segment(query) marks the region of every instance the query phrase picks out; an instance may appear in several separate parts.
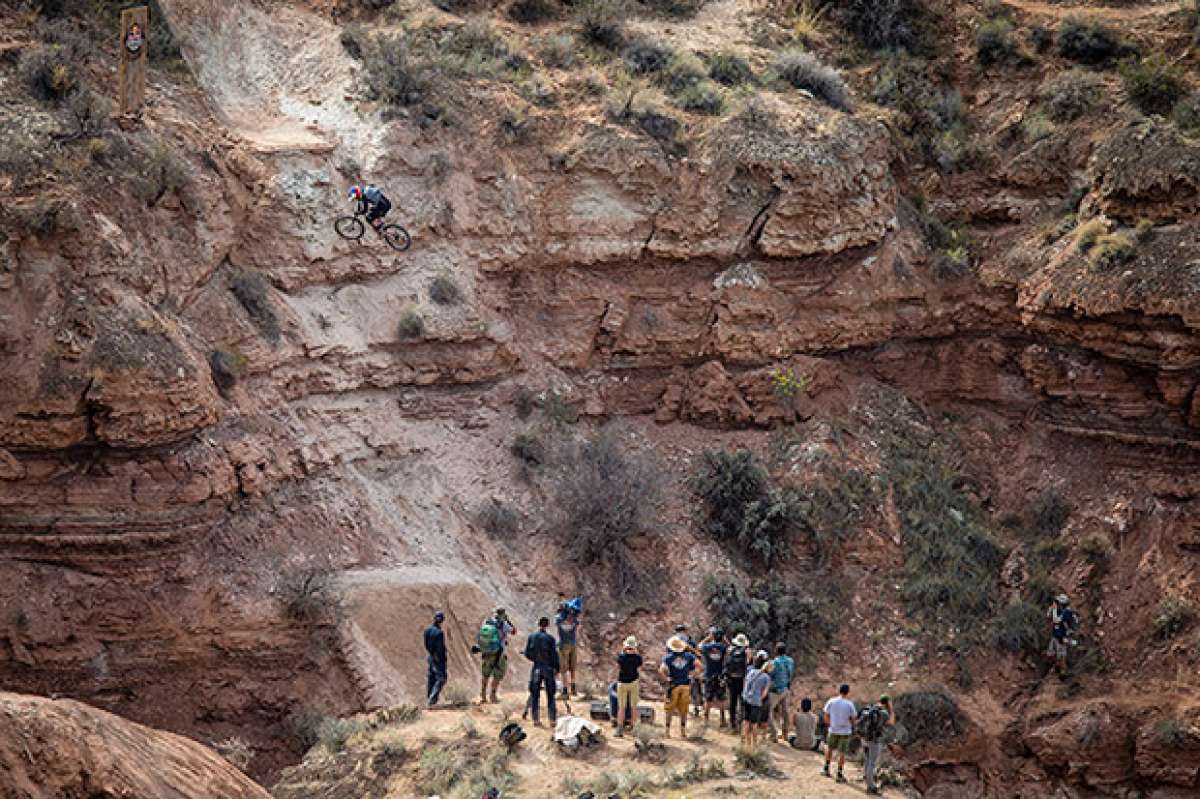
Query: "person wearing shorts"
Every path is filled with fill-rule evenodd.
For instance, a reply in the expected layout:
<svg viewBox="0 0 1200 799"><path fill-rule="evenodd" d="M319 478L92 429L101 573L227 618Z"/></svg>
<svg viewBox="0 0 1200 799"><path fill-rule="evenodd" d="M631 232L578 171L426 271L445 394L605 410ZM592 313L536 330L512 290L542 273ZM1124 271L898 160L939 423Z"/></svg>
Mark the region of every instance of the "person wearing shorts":
<svg viewBox="0 0 1200 799"><path fill-rule="evenodd" d="M824 708L824 717L829 729L827 741L826 758L822 774L829 777L832 757L834 752L838 752L837 782L847 782L844 776L845 759L853 729L854 720L857 716L855 705L847 698L850 690L849 684L842 684L839 688L838 695L828 700Z"/></svg>
<svg viewBox="0 0 1200 799"><path fill-rule="evenodd" d="M558 636L558 648L562 679L562 694L565 699L571 694L577 695L576 682L577 652L577 638L579 626L579 613L569 606L568 602L562 602L555 619Z"/></svg>
<svg viewBox="0 0 1200 799"><path fill-rule="evenodd" d="M663 659L659 670L662 677L668 681L668 691L664 707L666 731L666 737L670 737L671 722L674 715L679 715L681 735L685 737L692 679L698 667L698 660L684 640L676 635L667 641L668 652Z"/></svg>
<svg viewBox="0 0 1200 799"><path fill-rule="evenodd" d="M765 735L768 712L767 699L771 683L770 666L767 652L761 650L756 654L751 666L747 672L741 697L743 706L742 742L747 747L754 748L757 738Z"/></svg>
<svg viewBox="0 0 1200 799"><path fill-rule="evenodd" d="M715 704L719 709L721 729L726 726L725 702L726 696L725 663L728 646L722 630L714 626L699 647L704 667L703 693L704 705L704 723L708 725L712 708Z"/></svg>

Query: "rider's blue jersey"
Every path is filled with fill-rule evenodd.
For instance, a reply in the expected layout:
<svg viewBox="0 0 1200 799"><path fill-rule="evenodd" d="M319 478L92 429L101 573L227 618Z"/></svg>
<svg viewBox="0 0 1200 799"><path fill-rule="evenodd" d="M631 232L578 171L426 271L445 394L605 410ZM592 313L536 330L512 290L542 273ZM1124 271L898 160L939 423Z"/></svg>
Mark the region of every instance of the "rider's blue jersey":
<svg viewBox="0 0 1200 799"><path fill-rule="evenodd" d="M373 185L369 185L364 192L364 197L366 201L373 205L375 205L386 200L386 198L380 190Z"/></svg>

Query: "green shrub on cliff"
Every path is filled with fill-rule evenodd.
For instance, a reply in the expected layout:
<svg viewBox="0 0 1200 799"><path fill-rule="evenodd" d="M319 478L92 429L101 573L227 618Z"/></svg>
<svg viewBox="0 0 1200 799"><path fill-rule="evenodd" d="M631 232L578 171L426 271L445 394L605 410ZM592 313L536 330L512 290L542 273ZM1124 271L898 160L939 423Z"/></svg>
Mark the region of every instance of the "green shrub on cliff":
<svg viewBox="0 0 1200 799"><path fill-rule="evenodd" d="M1174 106L1185 94L1187 86L1183 67L1169 61L1160 53L1155 53L1145 58L1139 59L1130 58L1121 62L1119 69L1127 96L1132 104L1145 114L1169 114Z"/></svg>

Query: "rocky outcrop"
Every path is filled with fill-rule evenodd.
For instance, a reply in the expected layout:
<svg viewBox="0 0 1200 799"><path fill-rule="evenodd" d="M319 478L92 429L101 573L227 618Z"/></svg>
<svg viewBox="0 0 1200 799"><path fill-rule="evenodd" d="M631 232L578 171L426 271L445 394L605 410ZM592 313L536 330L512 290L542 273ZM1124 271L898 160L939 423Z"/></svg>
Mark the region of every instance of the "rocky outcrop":
<svg viewBox="0 0 1200 799"><path fill-rule="evenodd" d="M212 750L180 736L143 727L78 702L0 693L0 796L24 799L57 799L65 796L110 797L178 797L182 799L269 799L269 794Z"/></svg>

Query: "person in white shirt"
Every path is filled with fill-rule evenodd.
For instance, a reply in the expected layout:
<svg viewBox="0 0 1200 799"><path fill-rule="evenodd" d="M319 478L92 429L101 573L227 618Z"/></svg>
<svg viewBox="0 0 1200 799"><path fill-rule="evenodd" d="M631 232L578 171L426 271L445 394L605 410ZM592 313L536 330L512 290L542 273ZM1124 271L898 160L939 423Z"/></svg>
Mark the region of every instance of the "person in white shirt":
<svg viewBox="0 0 1200 799"><path fill-rule="evenodd" d="M847 683L839 686L838 695L828 700L824 707L824 716L828 729L825 765L823 771L824 776L830 777L830 765L835 749L839 755L836 781L843 783L847 781L844 775L845 760L857 712L855 705L847 697L851 689Z"/></svg>

